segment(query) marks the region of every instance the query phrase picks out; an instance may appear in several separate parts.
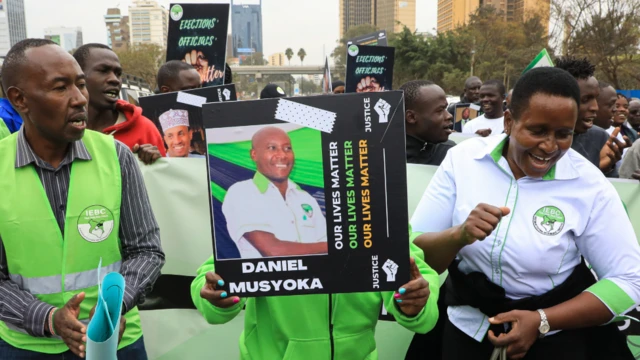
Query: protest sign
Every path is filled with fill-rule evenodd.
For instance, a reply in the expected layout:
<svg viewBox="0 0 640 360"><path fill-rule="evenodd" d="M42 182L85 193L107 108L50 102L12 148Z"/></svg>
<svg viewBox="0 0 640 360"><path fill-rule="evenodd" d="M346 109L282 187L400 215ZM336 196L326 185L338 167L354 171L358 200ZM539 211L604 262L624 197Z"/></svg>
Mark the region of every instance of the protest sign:
<svg viewBox="0 0 640 360"><path fill-rule="evenodd" d="M386 30L382 30L377 32L364 35L348 40L347 45L348 46L353 44L357 45L382 46L387 46L387 37Z"/></svg>
<svg viewBox="0 0 640 360"><path fill-rule="evenodd" d="M168 360L180 357L196 359L205 357L211 350L211 339L217 339L220 344L216 349L218 355L229 358L239 358L238 340L244 325L244 312L240 313L235 319L223 326L212 326L203 321L202 315L195 310L180 309L189 306L193 308L190 290L190 284L198 269L211 255L211 233L209 205L207 193L208 184L205 159L180 159L163 158L151 166L140 165L152 207L160 228L163 249L166 255L166 262L161 279L168 276L184 278L184 285L178 286L173 282L156 282L152 295L146 297L145 305L140 307L140 315L145 335L145 343L150 359ZM379 322L376 331L379 359L390 359L399 354L404 354L413 336L411 332L394 322ZM408 210L411 215L419 203L426 187L437 170L435 166L407 164ZM609 179L626 205L636 233L640 235L640 184L636 181ZM640 357L640 329L631 321L618 324L628 337L629 345L635 357ZM450 139L459 142L475 136L453 134ZM640 313L635 309L629 315L640 319ZM441 281L446 276L446 272L441 277ZM147 309L164 309L159 311Z"/></svg>
<svg viewBox="0 0 640 360"><path fill-rule="evenodd" d="M478 105L466 103L467 104L460 103L455 105L453 130L457 132L461 132L467 122L471 121L479 116L479 107Z"/></svg>
<svg viewBox="0 0 640 360"><path fill-rule="evenodd" d="M404 134L404 104L402 91L381 93L287 99L273 99L247 102L203 105L203 116L207 142L216 271L225 281L225 289L230 295L257 296L384 291L397 289L409 280L408 226Z"/></svg>
<svg viewBox="0 0 640 360"><path fill-rule="evenodd" d="M332 93L332 83L328 57L326 57L325 61L325 65L322 84L323 90L323 94L327 94Z"/></svg>
<svg viewBox="0 0 640 360"><path fill-rule="evenodd" d="M359 46L354 44L349 46L348 50L346 74L346 93L361 92L374 92L391 90L393 78L394 56L394 48L390 47L376 46Z"/></svg>
<svg viewBox="0 0 640 360"><path fill-rule="evenodd" d="M143 110L143 115L152 121L158 128L164 139L168 157L204 157L206 153L206 148L204 140L204 130L202 120L202 104L216 102L233 101L237 100L235 84L226 85L161 94L139 98L139 102Z"/></svg>
<svg viewBox="0 0 640 360"><path fill-rule="evenodd" d="M171 4L168 34L167 55L166 60L181 60L193 65L200 75L203 86L223 85L224 79L227 35L229 16L229 4Z"/></svg>

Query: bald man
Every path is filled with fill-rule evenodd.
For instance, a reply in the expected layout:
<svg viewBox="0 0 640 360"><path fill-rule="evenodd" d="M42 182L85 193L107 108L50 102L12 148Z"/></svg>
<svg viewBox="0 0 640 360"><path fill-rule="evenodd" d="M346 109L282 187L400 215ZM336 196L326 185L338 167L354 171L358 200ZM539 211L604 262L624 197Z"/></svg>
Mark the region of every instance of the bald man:
<svg viewBox="0 0 640 360"><path fill-rule="evenodd" d="M251 141L250 157L256 165L257 171L252 179L238 182L230 187L224 199L222 210L226 220L229 235L236 245L242 259L254 258L322 254L327 254L326 220L316 200L289 178L295 162L294 151L288 134L278 127L268 126L255 133Z"/></svg>
<svg viewBox="0 0 640 360"><path fill-rule="evenodd" d="M480 89L483 83L481 79L477 76L473 76L466 79L464 89L464 93L460 100L459 104L475 104L479 105L480 101ZM450 114L454 115L456 103L451 103L447 110Z"/></svg>

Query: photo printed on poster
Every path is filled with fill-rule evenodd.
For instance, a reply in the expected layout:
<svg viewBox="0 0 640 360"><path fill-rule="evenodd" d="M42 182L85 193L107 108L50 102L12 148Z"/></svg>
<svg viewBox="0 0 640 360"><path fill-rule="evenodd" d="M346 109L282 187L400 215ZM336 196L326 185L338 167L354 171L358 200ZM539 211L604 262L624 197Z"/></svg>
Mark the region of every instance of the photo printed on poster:
<svg viewBox="0 0 640 360"><path fill-rule="evenodd" d="M229 4L170 4L167 52L166 61L175 60L180 60L192 65L200 75L203 87L222 85L224 80L227 34L229 19Z"/></svg>
<svg viewBox="0 0 640 360"><path fill-rule="evenodd" d="M191 157L204 157L206 153L205 135L202 118L202 106L206 103L236 101L237 97L235 84L195 89L154 95L140 98L139 100L143 115L149 119L155 124L163 138L168 157L180 158Z"/></svg>
<svg viewBox="0 0 640 360"><path fill-rule="evenodd" d="M376 92L392 90L393 77L394 57L395 49L391 47L375 46L365 46L352 44L347 48L346 87L345 91L348 93Z"/></svg>
<svg viewBox="0 0 640 360"><path fill-rule="evenodd" d="M398 91L338 96L322 96L205 104L202 110L207 143L212 219L213 247L217 273L225 280L224 290L235 296L255 296L391 291L409 281L408 221L403 93Z"/></svg>
<svg viewBox="0 0 640 360"><path fill-rule="evenodd" d="M465 124L479 116L479 106L474 104L466 103L460 103L455 105L453 130L457 132L461 132Z"/></svg>

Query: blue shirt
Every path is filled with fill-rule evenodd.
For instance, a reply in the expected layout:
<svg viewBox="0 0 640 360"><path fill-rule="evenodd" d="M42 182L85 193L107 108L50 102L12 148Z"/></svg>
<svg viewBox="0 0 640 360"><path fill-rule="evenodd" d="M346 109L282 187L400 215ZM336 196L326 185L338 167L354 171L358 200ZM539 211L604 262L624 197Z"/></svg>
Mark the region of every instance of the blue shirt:
<svg viewBox="0 0 640 360"><path fill-rule="evenodd" d="M5 123L10 132L14 133L18 131L22 125L23 121L18 113L14 109L10 103L6 98L0 98L0 117Z"/></svg>

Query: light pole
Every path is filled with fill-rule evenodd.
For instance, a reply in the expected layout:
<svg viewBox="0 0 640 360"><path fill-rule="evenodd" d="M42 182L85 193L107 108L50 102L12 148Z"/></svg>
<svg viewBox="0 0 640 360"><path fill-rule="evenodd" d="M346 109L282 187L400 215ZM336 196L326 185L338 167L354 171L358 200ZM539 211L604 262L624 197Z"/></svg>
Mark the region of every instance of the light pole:
<svg viewBox="0 0 640 360"><path fill-rule="evenodd" d="M472 50L471 53L471 63L470 76L474 76L475 58L475 50Z"/></svg>

